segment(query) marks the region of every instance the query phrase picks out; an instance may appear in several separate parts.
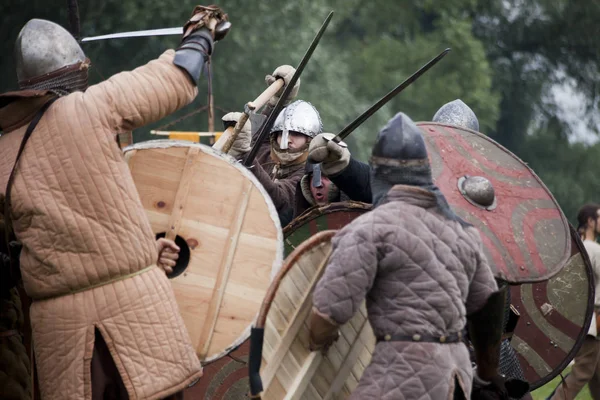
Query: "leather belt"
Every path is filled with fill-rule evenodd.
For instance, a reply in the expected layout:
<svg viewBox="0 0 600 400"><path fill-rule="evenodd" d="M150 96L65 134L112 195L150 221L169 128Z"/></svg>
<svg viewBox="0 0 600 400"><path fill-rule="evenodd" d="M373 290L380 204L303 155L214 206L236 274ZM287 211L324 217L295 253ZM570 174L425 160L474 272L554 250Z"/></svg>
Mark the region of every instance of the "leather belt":
<svg viewBox="0 0 600 400"><path fill-rule="evenodd" d="M412 342L421 342L440 343L444 344L461 342L466 334L462 331L460 332L450 333L446 335L442 335L438 336L415 334L411 335L391 335L387 334L382 336L378 336L377 339L378 342L382 341L391 342L389 341L397 342L401 341Z"/></svg>

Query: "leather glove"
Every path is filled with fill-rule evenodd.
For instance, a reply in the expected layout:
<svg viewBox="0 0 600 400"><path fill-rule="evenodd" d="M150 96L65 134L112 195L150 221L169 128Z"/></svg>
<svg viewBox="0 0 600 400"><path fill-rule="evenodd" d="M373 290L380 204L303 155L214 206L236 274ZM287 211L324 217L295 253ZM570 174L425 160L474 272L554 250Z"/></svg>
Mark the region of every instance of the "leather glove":
<svg viewBox="0 0 600 400"><path fill-rule="evenodd" d="M519 399L529 392L530 387L528 383L519 379L512 379L506 380L502 375L497 374L490 379L490 381L483 381L475 372L473 382L473 386L471 398L473 400L509 400L509 398Z"/></svg>
<svg viewBox="0 0 600 400"><path fill-rule="evenodd" d="M313 163L322 163L321 168L324 174L328 176L333 176L341 172L349 165L351 154L344 142L340 142L339 144L327 139L331 139L336 136L331 133L321 133L311 140L308 153L308 160Z"/></svg>
<svg viewBox="0 0 600 400"><path fill-rule="evenodd" d="M340 336L337 324L332 323L329 319L325 317L315 309L313 308L309 321L309 350L314 351L320 350L324 354L326 354L329 348Z"/></svg>
<svg viewBox="0 0 600 400"><path fill-rule="evenodd" d="M274 83L277 79L282 78L287 86L292 78L296 70L295 68L289 65L282 65L275 69L275 70L272 74L265 77L265 81L268 86ZM296 97L298 93L301 79L298 79L284 104L286 106L292 102ZM285 88L284 85L277 94L270 99L267 106L273 107L276 105Z"/></svg>
<svg viewBox="0 0 600 400"><path fill-rule="evenodd" d="M215 5L205 6L198 5L193 10L191 18L185 23L183 39L184 39L194 32L202 28L206 28L210 33L214 41L222 40L228 32L231 26L228 20L228 16L222 9Z"/></svg>
<svg viewBox="0 0 600 400"><path fill-rule="evenodd" d="M236 158L250 151L251 147L252 132L250 119L249 118L239 133L232 146L228 153L230 155ZM224 128L235 127L235 126L242 114L241 112L231 112L221 117L224 124Z"/></svg>

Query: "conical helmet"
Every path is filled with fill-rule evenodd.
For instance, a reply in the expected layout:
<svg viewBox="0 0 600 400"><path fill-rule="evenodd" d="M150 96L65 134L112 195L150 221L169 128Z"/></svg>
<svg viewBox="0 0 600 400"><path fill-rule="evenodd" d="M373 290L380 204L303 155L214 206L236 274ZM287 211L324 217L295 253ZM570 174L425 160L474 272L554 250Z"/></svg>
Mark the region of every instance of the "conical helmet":
<svg viewBox="0 0 600 400"><path fill-rule="evenodd" d="M457 126L479 132L479 123L476 115L471 108L460 99L457 99L442 106L435 114L432 121Z"/></svg>
<svg viewBox="0 0 600 400"><path fill-rule="evenodd" d="M25 24L18 36L15 44L14 55L16 62L17 75L21 89L57 89L66 91L81 90L87 87L87 69L89 62L75 38L65 29L59 25L50 21L39 19L33 19Z"/></svg>
<svg viewBox="0 0 600 400"><path fill-rule="evenodd" d="M379 133L370 158L371 172L371 187L374 205L382 198L392 186L399 184L426 187L433 186L430 166L425 141L420 129L416 125L406 114L400 112L393 117Z"/></svg>
<svg viewBox="0 0 600 400"><path fill-rule="evenodd" d="M411 119L405 114L401 112L393 117L379 133L372 151L371 164L374 166L380 165L385 166L400 166L415 160L428 160L427 149L421 131Z"/></svg>

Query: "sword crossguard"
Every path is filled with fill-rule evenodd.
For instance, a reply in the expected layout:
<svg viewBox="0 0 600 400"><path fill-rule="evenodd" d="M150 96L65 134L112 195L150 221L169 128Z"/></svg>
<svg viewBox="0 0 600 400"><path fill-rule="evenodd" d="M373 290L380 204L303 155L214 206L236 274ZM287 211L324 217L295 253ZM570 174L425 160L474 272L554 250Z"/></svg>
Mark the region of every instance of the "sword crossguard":
<svg viewBox="0 0 600 400"><path fill-rule="evenodd" d="M342 140L338 135L331 137L327 136L323 136L324 139L329 142L330 141L332 141L342 147L347 148L347 144L344 142Z"/></svg>

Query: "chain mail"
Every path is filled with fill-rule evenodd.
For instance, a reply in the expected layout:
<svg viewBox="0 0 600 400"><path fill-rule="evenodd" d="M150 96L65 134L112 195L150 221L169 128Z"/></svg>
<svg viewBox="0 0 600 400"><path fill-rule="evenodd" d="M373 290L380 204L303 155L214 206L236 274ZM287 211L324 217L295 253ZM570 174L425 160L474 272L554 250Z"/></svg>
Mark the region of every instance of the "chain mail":
<svg viewBox="0 0 600 400"><path fill-rule="evenodd" d="M39 90L47 90L60 96L63 96L76 91L85 91L88 86L88 79L89 61L87 58L85 62L66 67L53 73L47 75L47 77L40 77L25 81L18 82L22 90L30 89Z"/></svg>

